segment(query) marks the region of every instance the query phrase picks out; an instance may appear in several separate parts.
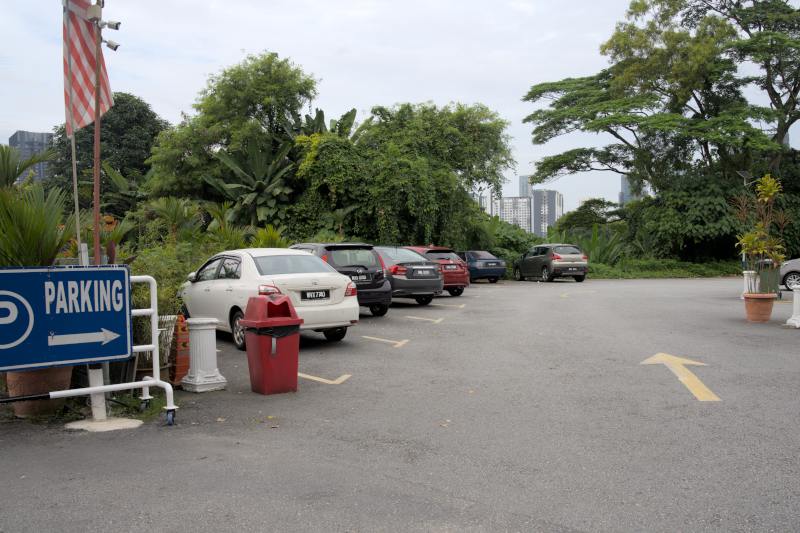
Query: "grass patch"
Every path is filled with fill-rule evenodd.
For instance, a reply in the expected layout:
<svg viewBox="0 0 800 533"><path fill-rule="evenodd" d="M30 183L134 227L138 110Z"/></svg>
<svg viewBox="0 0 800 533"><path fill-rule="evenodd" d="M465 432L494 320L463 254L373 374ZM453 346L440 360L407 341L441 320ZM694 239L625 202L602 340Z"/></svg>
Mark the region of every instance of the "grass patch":
<svg viewBox="0 0 800 533"><path fill-rule="evenodd" d="M742 269L740 262L736 261L722 261L702 263L694 263L668 259L629 259L620 261L614 266L589 262L589 277L596 279L637 279L670 278L695 278L718 277L741 275Z"/></svg>

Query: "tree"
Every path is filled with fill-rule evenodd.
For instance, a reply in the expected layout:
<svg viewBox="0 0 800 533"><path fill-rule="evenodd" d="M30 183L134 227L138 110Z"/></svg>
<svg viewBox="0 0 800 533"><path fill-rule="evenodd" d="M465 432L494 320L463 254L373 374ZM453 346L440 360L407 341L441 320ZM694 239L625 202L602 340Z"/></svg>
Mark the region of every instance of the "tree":
<svg viewBox="0 0 800 533"><path fill-rule="evenodd" d="M142 182L141 178L149 171L149 165L146 161L150 156L151 148L157 136L169 127L168 123L157 115L145 101L134 95L117 91L114 95L114 104L101 120L101 160L133 182ZM56 153L55 159L48 165L49 185L72 190L71 142L66 135L65 125L56 127L52 145ZM93 165L93 127L85 127L76 131L76 146L77 168L79 177L90 178ZM104 189L108 182L108 177L104 176Z"/></svg>
<svg viewBox="0 0 800 533"><path fill-rule="evenodd" d="M560 218L557 222L557 231L569 231L577 228L586 229L590 229L597 225L604 225L613 220L618 219L617 204L601 198L592 198L585 201L575 210L567 213Z"/></svg>
<svg viewBox="0 0 800 533"><path fill-rule="evenodd" d="M51 150L46 150L34 155L22 161L20 152L15 148L5 145L0 145L0 189L11 187L19 177L23 177L35 165L42 162L51 161L55 153Z"/></svg>
<svg viewBox="0 0 800 533"><path fill-rule="evenodd" d="M377 107L372 110L372 116L357 129L358 134L344 135L320 132L298 136L296 141L302 155L293 187L302 192L289 209L291 232L312 234L323 229L326 222L336 218L351 206L358 206L337 225L336 232L384 243L408 243L433 242L465 247L477 215L468 192L477 186L499 190L503 181L502 172L514 165L505 131L506 123L483 105L468 106L457 104L440 108L430 104L402 104L393 108Z"/></svg>
<svg viewBox="0 0 800 533"><path fill-rule="evenodd" d="M710 20L719 19L725 23L734 35L729 44L727 54L731 59L740 63L748 62L757 65L761 71L758 76L742 76L742 82L754 85L766 94L770 103L770 122L773 127L772 139L779 145L783 145L790 128L800 117L800 9L795 8L786 0L685 0L677 14L681 19L684 27L693 28L706 24ZM640 6L640 13L661 9L672 0L654 0ZM770 161L770 168L777 169L783 154L778 151Z"/></svg>
<svg viewBox="0 0 800 533"><path fill-rule="evenodd" d="M251 226L284 218L285 212L281 208L280 203L285 203L291 190L286 184L285 177L294 165L286 158L293 144L285 142L274 150L270 141L262 148L252 141L245 150L231 154L223 150L216 152L215 156L229 169L233 176L231 180L225 181L211 177L206 178L207 182L233 203L233 218L240 221L248 221Z"/></svg>
<svg viewBox="0 0 800 533"><path fill-rule="evenodd" d="M281 59L276 53L266 53L256 56L249 56L242 62L209 79L207 87L201 92L194 106L197 115L187 117L176 127L161 134L153 148L150 161L155 172L150 182L154 195L176 194L203 197L220 194L208 184L206 177L222 179L229 170L214 154L220 150L235 152L243 150L252 143L263 144L268 140L274 143L276 148L287 138L286 125L300 122L300 111L308 105L316 95L316 81L287 59Z"/></svg>

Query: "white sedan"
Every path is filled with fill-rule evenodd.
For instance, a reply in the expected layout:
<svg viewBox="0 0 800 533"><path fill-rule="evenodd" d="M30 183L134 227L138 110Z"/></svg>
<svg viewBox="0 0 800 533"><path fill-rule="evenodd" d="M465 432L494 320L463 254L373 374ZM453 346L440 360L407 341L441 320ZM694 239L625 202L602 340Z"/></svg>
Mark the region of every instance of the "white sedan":
<svg viewBox="0 0 800 533"><path fill-rule="evenodd" d="M212 257L196 272L190 273L180 292L188 316L216 318L219 322L217 329L232 333L234 342L239 349L245 349L245 332L238 322L243 318L249 298L256 295L281 294L289 297L303 323L301 329L322 332L328 340L337 341L344 339L348 327L358 323L359 307L356 288L349 277L342 275L321 259L304 251L288 249L256 248L222 252Z"/></svg>

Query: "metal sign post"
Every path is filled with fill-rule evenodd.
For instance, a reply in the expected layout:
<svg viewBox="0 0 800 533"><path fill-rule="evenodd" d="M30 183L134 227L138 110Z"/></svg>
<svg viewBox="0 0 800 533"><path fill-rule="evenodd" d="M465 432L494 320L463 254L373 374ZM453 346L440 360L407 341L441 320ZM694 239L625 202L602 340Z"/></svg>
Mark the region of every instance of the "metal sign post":
<svg viewBox="0 0 800 533"><path fill-rule="evenodd" d="M164 388L166 395L167 424L172 425L176 411L171 384L160 380L159 361L157 290L155 279L150 276L130 276L127 267L121 266L102 267L63 267L16 269L0 269L0 371L8 371L122 360L128 359L133 353L152 352L153 376L137 382L102 385L102 374L90 377L90 387L31 396L0 399L0 402L93 395L99 404L104 393L141 388L143 402L150 399L149 388L153 386ZM133 347L131 333L132 317L150 316L151 343ZM131 283L148 283L150 291L150 307L145 309L131 309L130 302ZM100 418L106 415L93 401L93 410Z"/></svg>

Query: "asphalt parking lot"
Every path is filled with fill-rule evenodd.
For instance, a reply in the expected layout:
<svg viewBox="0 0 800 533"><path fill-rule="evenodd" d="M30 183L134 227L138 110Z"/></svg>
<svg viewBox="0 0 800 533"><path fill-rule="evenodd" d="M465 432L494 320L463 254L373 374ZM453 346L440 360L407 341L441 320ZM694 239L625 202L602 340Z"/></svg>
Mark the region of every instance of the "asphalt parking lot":
<svg viewBox="0 0 800 533"><path fill-rule="evenodd" d="M367 310L342 343L328 343L318 334L304 335L301 346L299 393L265 397L250 393L246 359L222 333L218 336L220 370L229 383L227 391L202 394L180 393L176 427L153 422L133 431L89 435L21 422L0 423L0 472L0 531L81 531L122 530L218 531L223 530L343 531L791 531L800 529L799 330L781 327L792 311L791 298L776 304L771 324L745 324L740 279L706 280L664 280L475 284L460 298L440 297L429 308L397 302L384 318L372 318ZM686 367L695 378L681 380L663 364L640 364L661 352L707 365Z"/></svg>

